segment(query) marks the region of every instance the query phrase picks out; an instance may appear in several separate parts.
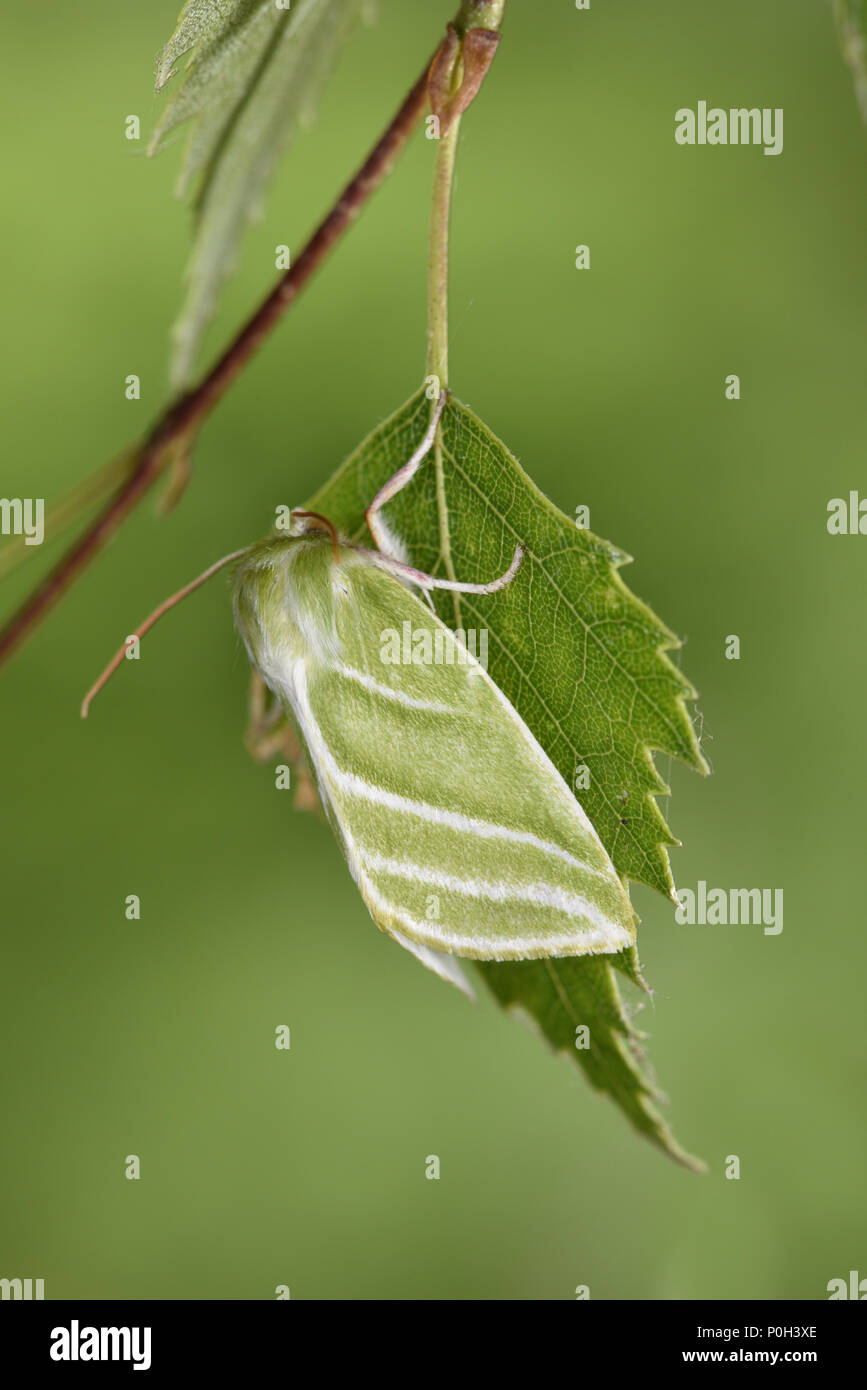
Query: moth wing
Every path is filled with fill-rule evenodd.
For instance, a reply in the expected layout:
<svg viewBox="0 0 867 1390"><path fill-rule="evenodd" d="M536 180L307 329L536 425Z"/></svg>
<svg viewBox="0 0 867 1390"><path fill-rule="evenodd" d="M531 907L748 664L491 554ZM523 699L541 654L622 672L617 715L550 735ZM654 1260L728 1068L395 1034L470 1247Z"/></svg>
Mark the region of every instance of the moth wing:
<svg viewBox="0 0 867 1390"><path fill-rule="evenodd" d="M486 961L618 952L635 942L635 923L626 891L585 813L520 716L464 645L398 579L360 560L340 566L340 584L334 586L334 626L315 661L296 663L292 705L328 812L341 841L351 871L377 925L409 947Z"/></svg>
<svg viewBox="0 0 867 1390"><path fill-rule="evenodd" d="M475 1001L476 996L457 957L439 950L435 951L403 935L391 928L387 933L412 954L431 971L447 982L455 986L471 1000Z"/></svg>

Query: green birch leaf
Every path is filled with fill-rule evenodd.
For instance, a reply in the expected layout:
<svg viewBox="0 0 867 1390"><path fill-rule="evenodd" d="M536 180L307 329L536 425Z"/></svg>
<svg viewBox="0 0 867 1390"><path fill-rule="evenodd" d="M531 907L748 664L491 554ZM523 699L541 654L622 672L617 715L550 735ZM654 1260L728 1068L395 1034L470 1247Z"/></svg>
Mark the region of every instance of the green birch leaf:
<svg viewBox="0 0 867 1390"><path fill-rule="evenodd" d="M619 993L612 964L624 968L628 963L620 957L592 957L535 960L517 963L481 963L477 966L494 996L504 1008L526 1019L556 1051L576 1057L593 1087L611 1095L636 1129L685 1166L700 1170L702 1166L681 1148L656 1108L659 1096L641 1048L642 1035L633 1028ZM588 1027L590 1047L578 1049L577 1043L585 1040L578 1030Z"/></svg>
<svg viewBox="0 0 867 1390"><path fill-rule="evenodd" d="M188 385L205 328L214 312L220 287L234 267L239 242L247 222L260 214L264 192L278 160L300 126L312 124L319 95L333 67L339 46L356 18L370 10L369 0L294 0L290 9L278 9L273 0L189 0L158 62L156 80L158 92L172 78L182 57L190 55L179 85L171 96L150 142L149 155L159 154L179 126L192 121L177 186L178 196L191 199L193 212L193 249L187 269L185 300L172 331L171 380L176 389Z"/></svg>
<svg viewBox="0 0 867 1390"><path fill-rule="evenodd" d="M618 570L630 557L579 527L540 493L507 449L468 408L451 398L442 419L442 477L431 459L384 512L395 543L418 568L478 583L505 571L517 542L525 547L524 563L508 588L492 596L435 594L439 614L450 626L488 630L488 669L571 787L580 766L590 769L589 785L578 797L619 873L675 897L666 848L675 843L654 799L668 791L653 762L654 751L671 755L698 771L707 771L686 706L695 691L665 653L678 645L674 634L624 585ZM655 1108L659 1096L616 984L614 968L645 990L635 952L618 956L475 965L500 1003L530 1016L553 1047L574 1057L594 1086L610 1094L637 1129L678 1160L690 1163ZM424 434L432 406L421 391L372 433L309 504L355 540L365 541L364 510L381 485L410 455ZM576 1026L590 1027L591 1048L576 1048Z"/></svg>

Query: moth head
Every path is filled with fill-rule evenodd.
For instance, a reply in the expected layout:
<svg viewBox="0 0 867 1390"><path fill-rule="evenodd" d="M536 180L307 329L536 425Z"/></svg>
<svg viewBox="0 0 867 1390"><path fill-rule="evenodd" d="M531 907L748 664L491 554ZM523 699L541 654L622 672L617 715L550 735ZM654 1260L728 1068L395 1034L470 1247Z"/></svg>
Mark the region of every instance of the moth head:
<svg viewBox="0 0 867 1390"><path fill-rule="evenodd" d="M325 516L317 512L302 510L293 510L290 514L288 535L292 538L308 537L319 535L328 537L331 543L333 555L336 562L340 562L340 539L335 525Z"/></svg>
<svg viewBox="0 0 867 1390"><path fill-rule="evenodd" d="M236 623L252 663L274 691L281 688L292 660L303 650L326 650L337 656L339 645L334 622L334 589L344 584L341 545L335 529L327 519L309 513L292 513L292 528L252 545L235 568L233 602Z"/></svg>

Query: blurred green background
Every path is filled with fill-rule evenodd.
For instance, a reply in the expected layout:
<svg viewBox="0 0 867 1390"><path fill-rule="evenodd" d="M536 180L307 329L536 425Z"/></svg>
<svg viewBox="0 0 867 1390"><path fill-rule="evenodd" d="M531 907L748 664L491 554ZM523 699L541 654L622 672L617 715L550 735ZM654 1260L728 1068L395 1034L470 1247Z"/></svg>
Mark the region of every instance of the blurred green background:
<svg viewBox="0 0 867 1390"><path fill-rule="evenodd" d="M864 480L865 139L826 5L806 0L594 4L510 2L500 54L462 133L453 233L452 382L565 512L589 503L592 528L638 557L624 577L687 641L681 661L698 688L712 779L672 769L677 884L784 888L785 928L677 926L670 904L638 887L641 956L657 996L640 1017L679 1139L710 1163L705 1178L682 1171L632 1133L617 1109L485 997L474 1008L374 929L326 829L300 815L241 747L248 671L220 580L171 617L81 724L78 701L123 636L159 600L221 554L266 532L276 503L300 503L376 423L416 389L424 369L425 237L433 146L419 136L342 246L204 429L189 494L167 520L148 502L2 677L4 1057L0 1276L44 1277L47 1297L270 1298L285 1283L295 1298L568 1299L585 1283L594 1298L825 1298L828 1279L866 1268L863 858L866 539L826 534L826 503ZM5 14L4 437L3 495L56 497L145 428L164 402L167 341L188 244L186 212L170 198L179 150L150 162L140 153L157 116L152 62L172 28L178 0L131 7L94 0L52 8L17 6ZM314 130L290 151L208 341L213 352L274 278L274 245L299 246L413 82L451 10L417 0L382 0L380 20L347 48ZM785 152L675 146L674 110L698 103L785 108ZM2 589L5 612L58 549L47 546ZM142 116L141 146L122 137L129 113ZM142 401L124 400L124 376L141 375ZM590 243L592 270L574 270L576 243ZM741 375L742 400L724 400L724 377ZM275 1051L274 1028L291 1026L291 1052ZM141 922L123 917L128 893L141 895ZM129 1153L141 1156L141 1181L123 1177ZM740 1156L741 1180L724 1179L726 1155ZM741 636L740 662L723 658L730 633ZM441 1181L424 1179L429 1153L441 1157Z"/></svg>

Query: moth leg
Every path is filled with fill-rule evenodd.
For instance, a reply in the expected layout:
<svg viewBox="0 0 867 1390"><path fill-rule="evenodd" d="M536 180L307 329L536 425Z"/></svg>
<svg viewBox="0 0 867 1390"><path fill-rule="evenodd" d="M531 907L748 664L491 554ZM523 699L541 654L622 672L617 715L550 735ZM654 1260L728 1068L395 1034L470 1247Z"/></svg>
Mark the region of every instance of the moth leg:
<svg viewBox="0 0 867 1390"><path fill-rule="evenodd" d="M486 583L467 583L440 578L423 572L390 557L373 551L364 552L369 558L369 562L401 578L405 578L425 590L440 589L461 593L484 594L492 594L506 588L514 577L522 562L524 554L523 548L519 543L516 547L511 563L505 572L493 580Z"/></svg>
<svg viewBox="0 0 867 1390"><path fill-rule="evenodd" d="M278 701L269 697L268 689L260 674L254 670L251 675L248 697L248 721L244 736L245 747L256 761L265 762L279 752L285 753L290 763L301 758L301 751Z"/></svg>
<svg viewBox="0 0 867 1390"><path fill-rule="evenodd" d="M384 505L409 483L433 446L448 394L444 389L440 394L428 428L423 439L409 460L384 484L368 507L365 514L369 529L376 545L383 554L387 553L387 536L376 514Z"/></svg>
<svg viewBox="0 0 867 1390"><path fill-rule="evenodd" d="M296 810L315 811L319 806L319 798L300 746L278 701L271 696L263 679L257 671L252 671L248 696L248 721L244 735L244 746L256 762L268 763L279 754L290 768L292 785L294 789L293 805Z"/></svg>
<svg viewBox="0 0 867 1390"><path fill-rule="evenodd" d="M368 526L377 548L377 552L365 551L372 562L400 577L408 579L426 591L440 589L461 593L492 594L506 587L515 576L523 558L524 551L520 544L516 547L511 564L504 573L488 583L467 583L435 577L403 563L387 554L387 535L376 513L410 482L432 447L448 397L448 392L444 389L440 394L428 428L420 444L411 457L381 488L365 512Z"/></svg>

